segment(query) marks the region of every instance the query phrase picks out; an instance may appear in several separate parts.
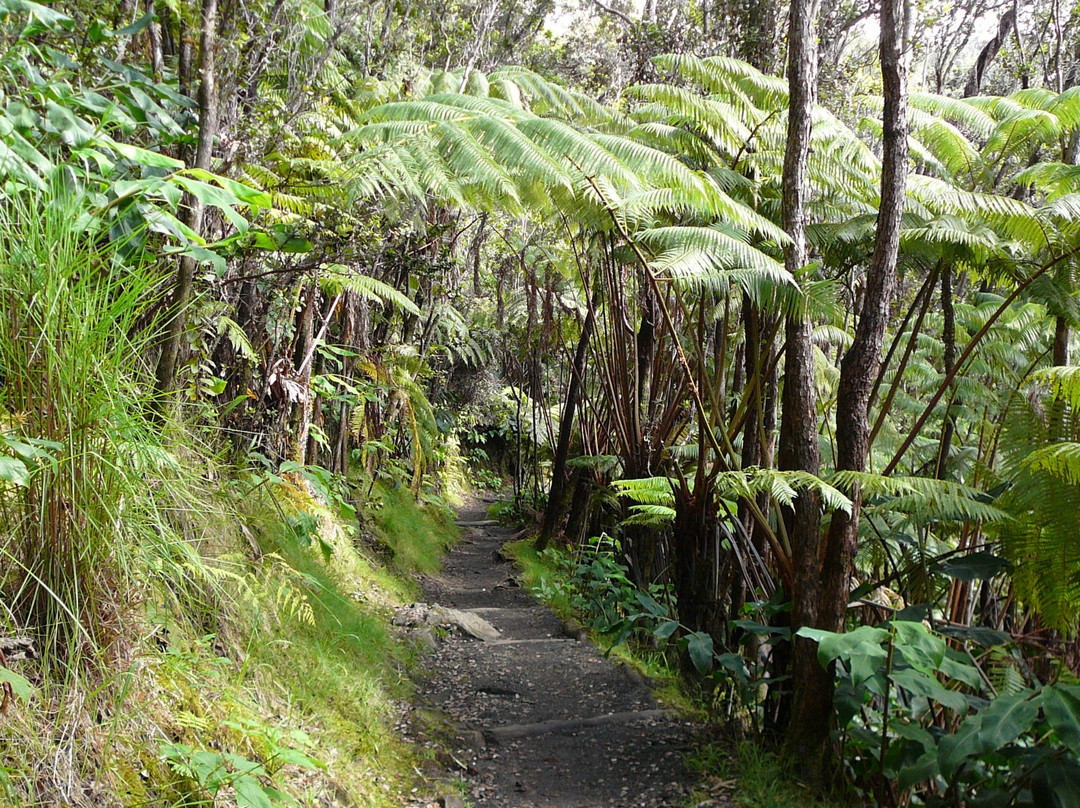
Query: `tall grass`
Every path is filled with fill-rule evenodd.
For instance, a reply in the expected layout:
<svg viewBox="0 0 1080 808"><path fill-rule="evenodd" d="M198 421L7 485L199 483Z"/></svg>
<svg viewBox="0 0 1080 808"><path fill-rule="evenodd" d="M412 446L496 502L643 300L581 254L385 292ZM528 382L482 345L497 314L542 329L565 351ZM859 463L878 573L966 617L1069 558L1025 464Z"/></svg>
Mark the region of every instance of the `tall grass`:
<svg viewBox="0 0 1080 808"><path fill-rule="evenodd" d="M157 279L149 264L122 260L119 251L82 227L78 200L40 199L6 202L0 209L0 415L1 451L15 443L30 471L24 485L6 484L0 492L0 591L7 630L36 633L49 661L66 663L122 650L125 615L138 604L145 579L145 548L166 546L172 533L162 499L151 489L167 487L180 466L166 449L161 430L148 418L151 375L145 361L156 335ZM27 457L26 445L38 449L36 456ZM158 558L175 557L174 546Z"/></svg>
<svg viewBox="0 0 1080 808"><path fill-rule="evenodd" d="M394 567L400 572L434 574L440 567L442 554L458 539L458 531L454 524L452 512L444 506L426 505L417 502L411 490L404 486L377 484L374 489L379 506L373 510L373 520L379 537L392 554Z"/></svg>

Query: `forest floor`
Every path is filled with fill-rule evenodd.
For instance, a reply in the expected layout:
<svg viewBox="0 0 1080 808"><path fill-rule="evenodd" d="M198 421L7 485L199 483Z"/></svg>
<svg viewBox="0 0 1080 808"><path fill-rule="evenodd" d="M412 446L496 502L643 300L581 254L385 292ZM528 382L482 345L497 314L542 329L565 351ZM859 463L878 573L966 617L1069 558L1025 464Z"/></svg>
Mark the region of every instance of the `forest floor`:
<svg viewBox="0 0 1080 808"><path fill-rule="evenodd" d="M434 639L405 731L417 742L441 744L445 750L436 760L456 777L457 787L439 800L442 806L468 805L481 808L591 808L595 806L648 808L686 806L694 780L683 761L698 726L657 703L645 679L633 669L606 657L580 633L570 637L561 620L517 583L514 565L500 553L512 531L488 522L482 503L470 503L458 513L463 539L446 557L440 576L422 581L425 600L480 616L500 632L500 638L486 641L458 633Z"/></svg>

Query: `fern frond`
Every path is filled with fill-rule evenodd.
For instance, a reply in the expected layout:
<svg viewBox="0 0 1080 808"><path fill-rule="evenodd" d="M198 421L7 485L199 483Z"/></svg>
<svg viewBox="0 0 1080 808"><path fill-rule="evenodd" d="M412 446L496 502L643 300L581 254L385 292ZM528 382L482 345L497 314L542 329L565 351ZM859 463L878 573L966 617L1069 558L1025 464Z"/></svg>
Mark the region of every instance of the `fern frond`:
<svg viewBox="0 0 1080 808"><path fill-rule="evenodd" d="M328 290L335 292L346 290L354 293L363 298L381 303L390 303L398 308L416 316L420 316L420 310L412 300L389 284L340 264L327 264L322 267L321 281Z"/></svg>

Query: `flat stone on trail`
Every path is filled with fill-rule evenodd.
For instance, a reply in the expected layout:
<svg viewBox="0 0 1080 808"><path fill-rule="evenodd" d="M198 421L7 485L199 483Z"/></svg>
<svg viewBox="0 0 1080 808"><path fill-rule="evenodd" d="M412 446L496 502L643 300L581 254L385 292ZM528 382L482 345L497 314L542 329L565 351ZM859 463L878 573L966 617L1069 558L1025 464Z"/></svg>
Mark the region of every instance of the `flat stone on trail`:
<svg viewBox="0 0 1080 808"><path fill-rule="evenodd" d="M435 625L444 626L453 626L476 638L489 642L501 639L501 633L482 617L473 613L436 605L431 611L431 619Z"/></svg>
<svg viewBox="0 0 1080 808"><path fill-rule="evenodd" d="M455 628L475 638L489 642L497 641L502 637L501 632L480 616L472 612L442 606L438 604L431 605L420 603L398 609L392 620L393 625L412 628L429 627Z"/></svg>

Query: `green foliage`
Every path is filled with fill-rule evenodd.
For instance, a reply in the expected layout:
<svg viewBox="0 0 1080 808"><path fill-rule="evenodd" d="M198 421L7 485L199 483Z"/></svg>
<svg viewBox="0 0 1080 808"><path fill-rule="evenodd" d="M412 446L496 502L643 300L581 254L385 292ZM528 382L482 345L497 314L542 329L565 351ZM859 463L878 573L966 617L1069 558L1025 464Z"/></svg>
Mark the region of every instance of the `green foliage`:
<svg viewBox="0 0 1080 808"><path fill-rule="evenodd" d="M215 801L223 790L232 788L238 808L263 808L276 805L297 805L296 800L273 785L275 772L283 765L289 764L310 769L326 769L325 765L311 758L300 749L312 747L311 739L297 729L286 735L265 724L249 722L228 722L228 726L245 737L256 741L263 755L262 762L252 761L239 754L197 748L179 743L161 743L161 753L171 768L179 775L191 781L195 787L189 798L199 801L208 798Z"/></svg>
<svg viewBox="0 0 1080 808"><path fill-rule="evenodd" d="M901 792L937 805L1002 804L1068 806L1080 771L1075 745L1080 687L1063 683L1021 688L1015 693L985 693L988 685L973 656L959 653L921 623L894 620L883 627L864 626L842 635L803 627L797 634L818 642L818 655L823 667L836 662L839 682L838 723L847 753L845 760L859 782L872 783L875 772L895 782ZM943 710L953 717L942 724Z"/></svg>
<svg viewBox="0 0 1080 808"><path fill-rule="evenodd" d="M6 381L0 399L8 457L4 461L5 476L20 487L0 501L0 555L4 560L0 589L19 619L48 629L50 642L95 653L110 642L104 627L124 618L127 594L141 575L178 573L174 544L181 533L170 514L169 494L158 496L147 488L152 482L181 494L190 483L169 439L148 419L147 372L139 357L154 341L155 274L143 264L130 265L113 274L98 271L118 259L115 247L102 247L77 224L78 201L55 198L9 202L0 229L0 297L5 313L0 324L0 371Z"/></svg>

